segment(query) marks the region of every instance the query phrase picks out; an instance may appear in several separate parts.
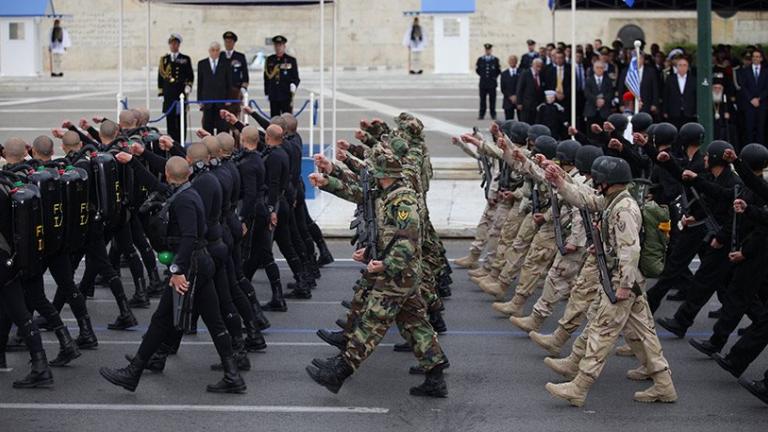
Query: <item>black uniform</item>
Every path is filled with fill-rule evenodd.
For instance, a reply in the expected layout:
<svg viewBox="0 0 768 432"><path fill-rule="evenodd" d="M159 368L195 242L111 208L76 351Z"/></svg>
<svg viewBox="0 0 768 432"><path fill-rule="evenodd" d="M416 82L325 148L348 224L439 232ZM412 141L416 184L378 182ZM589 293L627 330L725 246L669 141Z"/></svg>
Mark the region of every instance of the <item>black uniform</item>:
<svg viewBox="0 0 768 432"><path fill-rule="evenodd" d="M270 102L270 115L274 117L283 113L293 113L293 94L289 85L293 84L298 87L300 81L298 68L296 59L288 54L278 57L275 53L267 57L264 70L264 91Z"/></svg>
<svg viewBox="0 0 768 432"><path fill-rule="evenodd" d="M234 50L229 54L225 51L220 52L219 60L225 60L229 66L230 74L230 88L227 99L241 99L241 88L247 88L249 83L248 63L244 54ZM240 111L240 104L230 104L226 109L238 115Z"/></svg>
<svg viewBox="0 0 768 432"><path fill-rule="evenodd" d="M175 60L173 54L170 53L160 58L158 73L158 95L163 97L163 112L165 113L173 103L179 99L179 95L184 92L186 86L192 86L194 79L194 74L190 57L180 53L176 53ZM175 110L166 116L168 134L176 141L180 141L180 117L177 113L185 113L185 110Z"/></svg>
<svg viewBox="0 0 768 432"><path fill-rule="evenodd" d="M486 55L478 58L476 64L476 74L480 77L479 84L479 94L480 98L479 119L484 118L487 106L489 108L492 119L496 119L495 100L496 102L496 90L498 78L501 72L501 66L498 58L492 55Z"/></svg>

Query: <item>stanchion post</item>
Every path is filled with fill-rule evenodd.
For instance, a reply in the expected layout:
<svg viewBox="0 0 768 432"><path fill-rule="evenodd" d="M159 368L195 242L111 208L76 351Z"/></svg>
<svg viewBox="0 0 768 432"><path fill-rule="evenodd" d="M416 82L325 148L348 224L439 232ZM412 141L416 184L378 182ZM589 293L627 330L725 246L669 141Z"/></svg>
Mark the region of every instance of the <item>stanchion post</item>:
<svg viewBox="0 0 768 432"><path fill-rule="evenodd" d="M249 100L249 96L247 90L242 94L241 111L241 120L243 124L248 125L249 123L249 116L245 111L245 109L248 105Z"/></svg>
<svg viewBox="0 0 768 432"><path fill-rule="evenodd" d="M119 118L120 113L122 110L122 104L123 96L122 92L118 92L116 95L116 119Z"/></svg>
<svg viewBox="0 0 768 432"><path fill-rule="evenodd" d="M180 146L185 147L186 124L185 105L185 95L183 91L179 96L179 103L177 107L179 111L180 115Z"/></svg>
<svg viewBox="0 0 768 432"><path fill-rule="evenodd" d="M314 143L314 117L315 113L314 109L315 93L310 91L310 101L309 105L310 109L309 116L309 143L308 156L312 156L313 149ZM320 153L323 154L324 152L321 146Z"/></svg>

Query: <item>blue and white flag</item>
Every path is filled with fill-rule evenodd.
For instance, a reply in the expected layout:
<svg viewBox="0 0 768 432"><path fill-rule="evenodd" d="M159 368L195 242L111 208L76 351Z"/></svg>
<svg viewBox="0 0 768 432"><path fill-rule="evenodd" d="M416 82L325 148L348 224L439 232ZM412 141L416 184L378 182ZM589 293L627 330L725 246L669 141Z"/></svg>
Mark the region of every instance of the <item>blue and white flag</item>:
<svg viewBox="0 0 768 432"><path fill-rule="evenodd" d="M624 3L628 5L630 8L634 6L635 0L624 0Z"/></svg>
<svg viewBox="0 0 768 432"><path fill-rule="evenodd" d="M555 7L555 0L548 0L548 6L550 10L553 10Z"/></svg>
<svg viewBox="0 0 768 432"><path fill-rule="evenodd" d="M639 76L638 61L636 53L633 52L632 58L627 72L625 80L625 84L628 90L638 99L640 99L640 81Z"/></svg>

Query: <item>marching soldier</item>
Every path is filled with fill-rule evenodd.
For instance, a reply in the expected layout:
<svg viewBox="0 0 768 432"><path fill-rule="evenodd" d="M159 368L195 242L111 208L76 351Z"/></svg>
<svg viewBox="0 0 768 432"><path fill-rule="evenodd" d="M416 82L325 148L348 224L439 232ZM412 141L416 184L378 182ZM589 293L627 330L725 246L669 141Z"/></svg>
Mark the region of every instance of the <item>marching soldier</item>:
<svg viewBox="0 0 768 432"><path fill-rule="evenodd" d="M163 112L166 113L173 103L179 99L179 95L183 92L188 96L191 91L191 87L194 81L194 74L190 57L180 53L179 48L183 38L177 33L172 33L168 40L170 53L163 56L160 60L158 71L158 96L163 97ZM182 110L176 109L169 113L166 118L167 124L167 132L175 141L180 141L180 113L186 113L186 107Z"/></svg>
<svg viewBox="0 0 768 432"><path fill-rule="evenodd" d="M492 55L492 44L484 43L485 54L477 59L476 66L476 74L480 77L479 86L480 105L478 119L483 121L487 106L489 108L491 117L494 121L496 118L496 112L495 108L497 80L501 72L501 66L498 58Z"/></svg>
<svg viewBox="0 0 768 432"><path fill-rule="evenodd" d="M298 68L296 59L285 52L285 47L287 40L283 35L276 35L272 40L274 45L275 53L266 58L264 73L264 91L270 102L270 114L272 117L281 115L283 113L293 113L293 97L300 82Z"/></svg>
<svg viewBox="0 0 768 432"><path fill-rule="evenodd" d="M219 60L226 60L230 69L230 86L228 99L241 99L247 91L249 83L248 62L243 52L235 51L235 45L238 39L237 35L233 31L228 31L223 34L224 46L225 50L220 53ZM240 104L231 104L225 108L237 116L240 112Z"/></svg>

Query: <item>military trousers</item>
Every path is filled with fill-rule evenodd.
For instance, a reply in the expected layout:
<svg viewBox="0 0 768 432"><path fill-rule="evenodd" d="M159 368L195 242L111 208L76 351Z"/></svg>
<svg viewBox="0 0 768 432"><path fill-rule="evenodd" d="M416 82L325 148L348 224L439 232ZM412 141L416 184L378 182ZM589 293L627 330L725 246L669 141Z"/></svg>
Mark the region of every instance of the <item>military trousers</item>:
<svg viewBox="0 0 768 432"><path fill-rule="evenodd" d="M567 304L561 318L558 322L559 326L572 335L580 326L590 307L598 297L598 293L601 288L595 255L587 254L586 258L579 274L571 289Z"/></svg>
<svg viewBox="0 0 768 432"><path fill-rule="evenodd" d="M569 295L571 285L573 285L574 278L578 276L584 264L586 255L586 248L580 247L575 251L564 255L556 254L552 265L547 273L542 294L534 305L534 313L543 317L549 317L552 313L553 305L562 300Z"/></svg>
<svg viewBox="0 0 768 432"><path fill-rule="evenodd" d="M525 213L519 210L519 206L514 205L507 214L506 218L502 227L497 245L497 250L494 260L491 264L491 272L500 273L504 266L507 251L511 248L514 241L525 217Z"/></svg>
<svg viewBox="0 0 768 432"><path fill-rule="evenodd" d="M521 265L529 250L539 228L534 221L530 213L524 217L516 236L511 245L505 252L505 260L504 265L499 275L499 281L504 285L509 285L519 272Z"/></svg>
<svg viewBox="0 0 768 432"><path fill-rule="evenodd" d="M515 294L525 297L530 297L537 286L545 277L557 253L557 248L555 242L554 226L551 222L547 222L540 226L532 242L529 250L520 268L520 274L518 283L516 287Z"/></svg>
<svg viewBox="0 0 768 432"><path fill-rule="evenodd" d="M487 202L485 208L477 225L475 237L470 247L470 253L481 254L486 248L489 238L489 232L492 225L497 207L496 203Z"/></svg>

